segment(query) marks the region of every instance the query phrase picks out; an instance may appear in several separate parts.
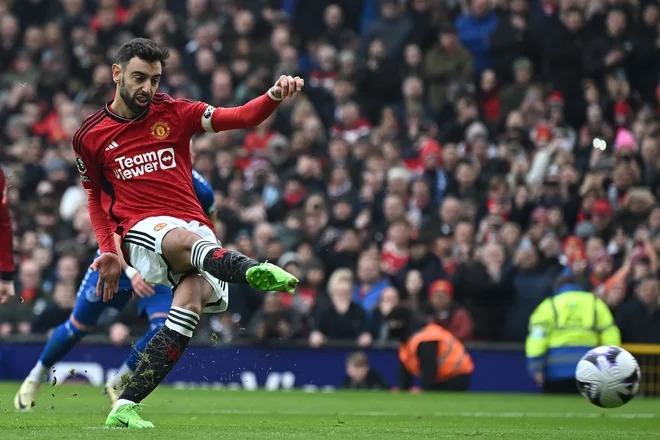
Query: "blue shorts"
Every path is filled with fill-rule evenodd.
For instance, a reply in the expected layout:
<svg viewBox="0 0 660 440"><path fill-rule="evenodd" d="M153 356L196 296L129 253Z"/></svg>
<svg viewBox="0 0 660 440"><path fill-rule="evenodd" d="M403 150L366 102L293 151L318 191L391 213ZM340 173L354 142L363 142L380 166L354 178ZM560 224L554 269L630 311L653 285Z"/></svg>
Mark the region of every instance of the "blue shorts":
<svg viewBox="0 0 660 440"><path fill-rule="evenodd" d="M98 322L101 316L109 307L120 311L124 309L132 298L133 292L130 280L122 273L119 282L119 290L110 302L104 303L101 297L96 297L96 287L99 275L89 268L78 290L76 304L72 313L73 317L79 322L87 327L94 327ZM158 285L154 286L155 293L150 297L142 298L136 297L139 315L149 318L156 313L168 314L172 304L172 290L165 286Z"/></svg>

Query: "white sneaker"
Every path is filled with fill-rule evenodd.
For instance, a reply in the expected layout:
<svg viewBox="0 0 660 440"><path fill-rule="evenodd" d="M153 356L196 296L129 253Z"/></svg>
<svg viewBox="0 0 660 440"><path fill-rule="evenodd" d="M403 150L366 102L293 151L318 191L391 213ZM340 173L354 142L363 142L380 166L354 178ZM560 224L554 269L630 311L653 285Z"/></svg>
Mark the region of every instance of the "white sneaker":
<svg viewBox="0 0 660 440"><path fill-rule="evenodd" d="M28 378L25 379L15 397L14 402L14 407L18 410L26 411L31 409L36 403L36 397L38 393L41 383Z"/></svg>
<svg viewBox="0 0 660 440"><path fill-rule="evenodd" d="M125 387L121 387L118 385L113 386L107 382L104 387L104 391L106 395L110 401L111 407L115 407L114 406L121 395Z"/></svg>

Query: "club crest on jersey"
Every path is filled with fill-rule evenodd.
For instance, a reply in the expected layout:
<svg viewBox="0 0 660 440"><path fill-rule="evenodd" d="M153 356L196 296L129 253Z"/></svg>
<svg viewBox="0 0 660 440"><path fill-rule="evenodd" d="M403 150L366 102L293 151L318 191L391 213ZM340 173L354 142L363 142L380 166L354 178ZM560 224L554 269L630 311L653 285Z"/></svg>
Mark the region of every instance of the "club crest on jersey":
<svg viewBox="0 0 660 440"><path fill-rule="evenodd" d="M158 232L159 231L163 229L163 228L167 226L167 223L159 223L154 227L154 231Z"/></svg>
<svg viewBox="0 0 660 440"><path fill-rule="evenodd" d="M85 174L87 170L87 169L84 163L80 157L76 156L75 159L77 168L80 174Z"/></svg>
<svg viewBox="0 0 660 440"><path fill-rule="evenodd" d="M162 140L166 139L169 135L171 130L168 123L161 121L156 121L151 127L151 135L157 139Z"/></svg>

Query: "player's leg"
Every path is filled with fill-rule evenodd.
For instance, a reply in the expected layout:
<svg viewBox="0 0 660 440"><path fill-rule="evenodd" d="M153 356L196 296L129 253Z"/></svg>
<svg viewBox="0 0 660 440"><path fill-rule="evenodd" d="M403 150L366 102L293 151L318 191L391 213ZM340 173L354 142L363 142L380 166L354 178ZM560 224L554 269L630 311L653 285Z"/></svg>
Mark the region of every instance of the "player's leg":
<svg viewBox="0 0 660 440"><path fill-rule="evenodd" d="M67 354L76 344L94 328L101 314L108 304L104 304L100 298L96 297L95 286L99 275L89 270L80 286L75 307L70 317L66 322L55 328L44 348L37 363L32 369L24 381L14 399L16 409L28 409L35 403L39 388L50 368ZM123 291L114 297L112 303L116 305L130 297L130 293Z"/></svg>
<svg viewBox="0 0 660 440"><path fill-rule="evenodd" d="M149 340L155 335L166 322L172 303L172 292L170 288L162 285L156 285L154 296L143 298L138 298L138 314L141 316L148 316L150 323L150 329L133 345L129 354L118 370L117 374L109 378L105 386L106 393L114 406L119 397L123 391L128 380L134 373L141 359Z"/></svg>
<svg viewBox="0 0 660 440"><path fill-rule="evenodd" d="M206 273L224 282L248 284L260 291L277 291L293 293L298 282L295 277L282 269L269 263L260 263L238 252L222 248L214 237L205 236L200 228L197 233L181 228L176 228L168 232L162 241L162 253L171 266L173 273L184 273L192 267L198 269L202 274Z"/></svg>
<svg viewBox="0 0 660 440"><path fill-rule="evenodd" d="M141 360L135 372L106 421L106 426L144 428L150 428L154 425L145 421L137 414L138 404L153 391L174 367L187 347L199 320L203 308L213 293L211 285L196 273L192 273L182 279L175 292L169 316L165 324L148 343Z"/></svg>

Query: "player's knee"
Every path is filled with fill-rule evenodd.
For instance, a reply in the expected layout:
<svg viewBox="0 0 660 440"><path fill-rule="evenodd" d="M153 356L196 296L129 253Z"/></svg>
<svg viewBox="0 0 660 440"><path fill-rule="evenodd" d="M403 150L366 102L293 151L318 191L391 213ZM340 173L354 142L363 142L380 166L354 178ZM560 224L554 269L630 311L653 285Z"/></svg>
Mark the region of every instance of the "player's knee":
<svg viewBox="0 0 660 440"><path fill-rule="evenodd" d="M69 334L69 339L79 340L86 336L91 330L91 328L83 325L72 316L65 322L64 326Z"/></svg>
<svg viewBox="0 0 660 440"><path fill-rule="evenodd" d="M150 318L150 330L154 331L158 331L165 323L167 319L167 314L163 315L165 316L160 316L160 314L157 316L152 315Z"/></svg>
<svg viewBox="0 0 660 440"><path fill-rule="evenodd" d="M171 264L174 273L182 273L192 268L190 263L191 255L191 250L194 243L201 238L198 234L181 228L175 228L168 232L162 240L162 250L163 254Z"/></svg>
<svg viewBox="0 0 660 440"><path fill-rule="evenodd" d="M88 326L82 323L72 314L66 324L68 330L73 333L80 334L83 336L92 331L95 328L92 326Z"/></svg>

